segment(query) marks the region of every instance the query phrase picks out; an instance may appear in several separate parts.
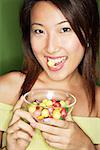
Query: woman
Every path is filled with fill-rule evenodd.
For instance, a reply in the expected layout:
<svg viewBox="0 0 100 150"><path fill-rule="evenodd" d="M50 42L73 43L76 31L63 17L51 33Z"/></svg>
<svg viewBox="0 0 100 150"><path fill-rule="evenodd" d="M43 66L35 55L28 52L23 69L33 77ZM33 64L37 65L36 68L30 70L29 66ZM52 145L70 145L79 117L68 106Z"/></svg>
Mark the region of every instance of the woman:
<svg viewBox="0 0 100 150"><path fill-rule="evenodd" d="M31 90L48 88L53 89L60 89L65 91L67 90L74 94L77 99L77 102L72 112L72 116L77 116L82 119L87 118L91 121L91 118L100 123L99 116L100 118L100 88L95 86L95 71L96 55L98 52L98 43L99 37L98 33L99 23L99 19L97 5L95 0L66 0L59 1L53 0L49 1L33 0L25 0L21 12L20 22L21 26L25 53L25 64L23 73L19 72L13 72L8 74L1 77L0 84L0 103L3 108L7 107L2 111L3 115L6 109L5 113L7 113L6 118L0 116L4 123L6 122L6 127L0 129L4 132L7 128L7 143L6 146L8 150L18 149L19 150L31 149L35 149L33 144L33 147L29 146L31 142L35 140L35 128L42 130L42 135L46 142L52 149L75 150L75 149L79 150L84 149L89 150L100 149L99 141L94 142L78 124L76 120L75 122L51 119L47 120L43 123L37 123L31 116L28 112L22 110L21 107L23 103L23 94ZM24 120L20 119L23 118L31 124L27 124ZM9 126L7 127L7 123L11 119ZM8 113L10 113L8 120ZM12 114L12 108L13 110L13 117ZM18 100L20 96L20 102ZM9 111L7 110L9 105ZM50 126L51 122L53 126Z"/></svg>

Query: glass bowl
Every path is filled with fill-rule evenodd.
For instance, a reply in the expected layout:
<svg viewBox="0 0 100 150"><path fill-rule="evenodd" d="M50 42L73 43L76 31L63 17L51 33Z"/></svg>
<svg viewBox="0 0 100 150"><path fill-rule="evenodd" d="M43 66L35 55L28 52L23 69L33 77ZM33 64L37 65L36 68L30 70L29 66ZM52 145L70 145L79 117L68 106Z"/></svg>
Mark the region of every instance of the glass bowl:
<svg viewBox="0 0 100 150"><path fill-rule="evenodd" d="M43 89L39 89L37 90L33 90L29 92L24 95L24 100L23 109L29 112L36 121L40 121L45 118L52 118L56 119L65 120L65 118L69 116L76 102L76 98L69 92L67 92L60 90Z"/></svg>

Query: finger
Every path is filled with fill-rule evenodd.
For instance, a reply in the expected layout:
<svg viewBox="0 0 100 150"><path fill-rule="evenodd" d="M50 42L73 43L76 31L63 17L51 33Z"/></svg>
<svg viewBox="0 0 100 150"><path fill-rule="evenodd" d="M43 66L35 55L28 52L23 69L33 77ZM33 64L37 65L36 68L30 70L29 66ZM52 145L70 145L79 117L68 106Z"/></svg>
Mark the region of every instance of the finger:
<svg viewBox="0 0 100 150"><path fill-rule="evenodd" d="M66 122L67 121L74 122L73 118L72 117L70 113L69 115L65 117Z"/></svg>
<svg viewBox="0 0 100 150"><path fill-rule="evenodd" d="M64 131L69 129L65 129L61 128L48 125L40 123L37 123L36 121L35 128L37 128L42 131L52 134L57 135L65 135L68 133ZM30 125L34 127L34 124L31 123Z"/></svg>
<svg viewBox="0 0 100 150"><path fill-rule="evenodd" d="M21 120L18 121L10 127L8 128L7 133L10 134L14 133L15 132L20 129L23 130L32 136L34 135L34 129L28 124Z"/></svg>
<svg viewBox="0 0 100 150"><path fill-rule="evenodd" d="M66 136L62 137L64 136L59 136L50 134L43 132L42 133L43 137L48 141L55 143L59 143L64 144L67 142L68 137L67 136L65 137Z"/></svg>
<svg viewBox="0 0 100 150"><path fill-rule="evenodd" d="M13 110L14 112L16 109L20 109L21 108L24 101L24 96L21 96L21 97L17 102Z"/></svg>
<svg viewBox="0 0 100 150"><path fill-rule="evenodd" d="M52 147L59 149L64 150L68 149L67 145L59 143L54 143L46 140L46 141L48 144L49 145Z"/></svg>
<svg viewBox="0 0 100 150"><path fill-rule="evenodd" d="M19 130L15 132L9 136L8 134L8 138L15 140L22 139L27 141L31 141L32 139L32 138L29 134Z"/></svg>
<svg viewBox="0 0 100 150"><path fill-rule="evenodd" d="M21 109L17 109L15 112L11 122L9 125L10 126L20 119L21 118L22 118L26 120L30 123L36 124L34 123L37 121L34 120L30 113Z"/></svg>
<svg viewBox="0 0 100 150"><path fill-rule="evenodd" d="M23 139L20 139L22 138L17 139L18 150L21 149L19 150L24 150L22 149L26 150L25 149L29 144L32 139L31 140L31 136L29 140L25 139L27 140ZM20 149L19 147L20 144Z"/></svg>
<svg viewBox="0 0 100 150"><path fill-rule="evenodd" d="M21 96L21 97L17 102L15 106L14 107L13 112L14 114L16 110L20 109L22 105L24 100L24 96ZM9 125L9 126L16 122L18 119L19 121L19 117L18 116L14 117L13 115L13 118Z"/></svg>
<svg viewBox="0 0 100 150"><path fill-rule="evenodd" d="M51 118L46 118L42 120L44 121L43 122L49 125L58 126L56 127L64 128L68 128L69 124L69 122L64 120L58 120Z"/></svg>

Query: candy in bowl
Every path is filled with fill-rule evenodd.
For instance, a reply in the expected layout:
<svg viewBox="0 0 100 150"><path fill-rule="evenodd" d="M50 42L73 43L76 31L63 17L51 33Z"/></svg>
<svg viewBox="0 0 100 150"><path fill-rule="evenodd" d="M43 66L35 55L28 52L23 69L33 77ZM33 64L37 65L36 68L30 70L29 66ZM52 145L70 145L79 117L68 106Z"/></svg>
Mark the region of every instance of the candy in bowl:
<svg viewBox="0 0 100 150"><path fill-rule="evenodd" d="M38 90L33 90L29 92L24 95L24 105L23 105L25 110L29 112L36 121L40 121L45 118L52 118L56 119L65 120L65 119L71 112L73 108L75 103L76 103L76 99L70 92L66 92L61 90L56 90L44 89L40 89Z"/></svg>

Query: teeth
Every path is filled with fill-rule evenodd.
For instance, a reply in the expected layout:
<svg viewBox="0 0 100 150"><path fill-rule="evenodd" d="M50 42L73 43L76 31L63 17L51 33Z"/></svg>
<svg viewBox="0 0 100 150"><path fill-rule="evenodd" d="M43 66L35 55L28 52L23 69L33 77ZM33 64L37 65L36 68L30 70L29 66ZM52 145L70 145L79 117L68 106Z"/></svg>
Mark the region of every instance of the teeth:
<svg viewBox="0 0 100 150"><path fill-rule="evenodd" d="M55 58L55 59L48 58L48 63L47 61L48 65L49 66L55 66L55 64L59 63L65 60L66 58L67 57L63 57L59 58Z"/></svg>

